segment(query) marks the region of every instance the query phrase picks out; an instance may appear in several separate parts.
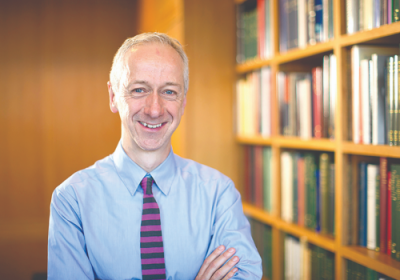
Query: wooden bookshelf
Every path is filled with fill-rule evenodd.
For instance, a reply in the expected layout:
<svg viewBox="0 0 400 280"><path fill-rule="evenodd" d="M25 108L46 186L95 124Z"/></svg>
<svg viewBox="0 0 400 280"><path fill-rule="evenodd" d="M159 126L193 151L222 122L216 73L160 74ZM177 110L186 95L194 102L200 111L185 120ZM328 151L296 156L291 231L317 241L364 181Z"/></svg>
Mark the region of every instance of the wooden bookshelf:
<svg viewBox="0 0 400 280"><path fill-rule="evenodd" d="M347 155L355 155L363 157L377 157L400 158L400 146L395 147L384 145L368 145L354 144L347 136L348 127L351 123L348 114L348 89L351 85L347 85L347 55L350 48L356 44L398 45L400 41L400 22L389 24L370 30L358 32L350 35L345 34L346 18L345 8L346 0L334 0L334 39L326 42L308 46L301 49L294 49L284 53L279 53L279 22L278 1L273 1L274 21L273 31L274 35L274 56L266 60L256 59L236 65L236 72L238 77L244 74L268 65L272 71L271 88L274 96L272 100L272 122L273 132L270 137L237 135L236 139L237 143L243 145L253 145L270 146L273 152L272 161L274 178L272 185L275 194L274 201L276 201L274 215L247 203L243 203L243 208L246 215L271 226L273 230L273 246L272 251L274 262L273 279L283 279L282 270L283 249L280 232L284 232L300 238L305 238L308 242L335 253L335 279L339 280L346 279L346 260L351 260L395 279L400 279L400 263L389 256L363 247L347 245L347 216L348 212L346 199L347 166L351 163L347 162ZM307 69L309 63L317 60L330 53L335 54L337 61L337 86L335 124L335 139L302 139L298 137L286 137L279 135L279 121L278 101L276 97L276 81L275 76L278 71L295 71L303 67ZM309 150L333 152L336 167L335 180L335 237L325 236L294 224L283 221L280 217L281 191L280 180L280 155L282 151L287 149L294 150ZM237 4L241 4L247 0L233 0Z"/></svg>

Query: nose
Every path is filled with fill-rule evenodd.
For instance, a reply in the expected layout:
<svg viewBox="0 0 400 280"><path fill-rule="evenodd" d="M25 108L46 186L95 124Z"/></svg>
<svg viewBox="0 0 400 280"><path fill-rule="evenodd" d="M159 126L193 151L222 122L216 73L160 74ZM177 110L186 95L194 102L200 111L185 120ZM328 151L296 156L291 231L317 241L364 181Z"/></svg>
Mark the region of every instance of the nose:
<svg viewBox="0 0 400 280"><path fill-rule="evenodd" d="M164 114L164 110L163 101L161 97L156 93L158 92L153 92L147 96L146 101L144 113L151 117L152 118L156 118L163 115Z"/></svg>

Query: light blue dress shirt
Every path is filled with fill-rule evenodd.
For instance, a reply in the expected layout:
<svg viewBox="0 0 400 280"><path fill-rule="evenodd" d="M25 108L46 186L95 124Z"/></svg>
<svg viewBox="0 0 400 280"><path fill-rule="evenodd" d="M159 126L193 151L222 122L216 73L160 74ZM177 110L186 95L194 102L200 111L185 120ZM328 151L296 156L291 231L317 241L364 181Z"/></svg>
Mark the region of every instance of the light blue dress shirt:
<svg viewBox="0 0 400 280"><path fill-rule="evenodd" d="M139 185L146 172L129 158L119 143L113 154L97 162L92 166L76 173L55 189L52 197L49 229L48 250L48 279L141 279L140 228L142 211L143 191ZM240 269L232 279L262 279L261 260L251 236L249 223L243 213L240 195L229 178L213 169L190 160L184 159L174 154L172 150L163 163L150 173L156 183L153 192L160 209L167 279L194 279L204 261L220 244L227 248L234 247L240 260L236 266Z"/></svg>

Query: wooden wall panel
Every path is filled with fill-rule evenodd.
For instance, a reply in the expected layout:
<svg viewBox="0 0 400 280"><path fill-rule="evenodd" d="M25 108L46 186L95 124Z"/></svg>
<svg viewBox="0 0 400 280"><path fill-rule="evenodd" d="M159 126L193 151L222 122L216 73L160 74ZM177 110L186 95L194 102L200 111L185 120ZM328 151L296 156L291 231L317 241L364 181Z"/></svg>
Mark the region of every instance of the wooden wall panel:
<svg viewBox="0 0 400 280"><path fill-rule="evenodd" d="M235 84L235 48L236 44L235 29L235 10L234 1L230 0L215 1L211 0L187 0L184 5L185 25L185 42L190 64L190 82L187 105L185 138L187 143L187 157L215 168L232 178L237 186L239 182L238 173L238 146L235 141L233 131L233 95Z"/></svg>
<svg viewBox="0 0 400 280"><path fill-rule="evenodd" d="M97 160L113 152L120 136L120 123L118 115L113 115L108 108L108 94L106 84L113 56L124 40L136 34L136 1L126 0L109 1L105 0L68 1L35 0L15 0L0 2L0 77L2 87L0 95L0 261L0 279L25 279L34 271L46 270L46 244L50 197L54 188L73 173L92 164Z"/></svg>

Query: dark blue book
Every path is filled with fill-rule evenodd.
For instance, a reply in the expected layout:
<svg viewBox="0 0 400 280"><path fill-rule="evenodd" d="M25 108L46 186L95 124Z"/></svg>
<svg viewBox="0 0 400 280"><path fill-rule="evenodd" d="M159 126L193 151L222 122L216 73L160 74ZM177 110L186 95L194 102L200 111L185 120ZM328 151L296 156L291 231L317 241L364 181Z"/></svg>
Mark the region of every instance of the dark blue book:
<svg viewBox="0 0 400 280"><path fill-rule="evenodd" d="M279 46L280 52L286 52L288 49L288 0L280 0L279 3L279 21L280 25L279 32Z"/></svg>
<svg viewBox="0 0 400 280"><path fill-rule="evenodd" d="M322 0L315 0L314 4L315 14L315 30L316 42L322 42L323 40L323 7Z"/></svg>
<svg viewBox="0 0 400 280"><path fill-rule="evenodd" d="M359 180L360 184L359 186L359 190L360 196L359 194L360 207L359 211L360 215L359 236L359 240L360 244L358 245L366 247L367 245L367 165L364 161L359 164L360 170L360 175Z"/></svg>
<svg viewBox="0 0 400 280"><path fill-rule="evenodd" d="M321 200L320 189L320 173L318 169L315 171L316 183L316 232L318 232L319 234L321 227L320 218L321 214L320 216L321 210L320 212L321 203L320 198Z"/></svg>

